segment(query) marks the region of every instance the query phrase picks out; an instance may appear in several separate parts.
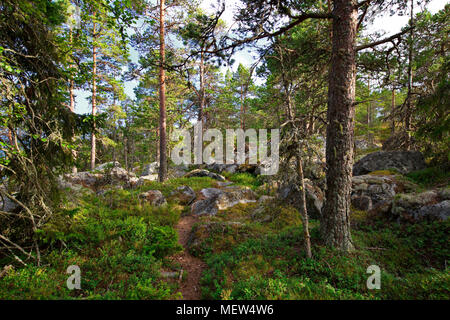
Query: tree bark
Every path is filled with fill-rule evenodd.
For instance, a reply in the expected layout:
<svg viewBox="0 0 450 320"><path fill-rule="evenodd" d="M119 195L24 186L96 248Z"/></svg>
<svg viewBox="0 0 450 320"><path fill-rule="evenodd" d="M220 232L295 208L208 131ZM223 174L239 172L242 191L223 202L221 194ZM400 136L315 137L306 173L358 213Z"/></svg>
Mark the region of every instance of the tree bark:
<svg viewBox="0 0 450 320"><path fill-rule="evenodd" d="M75 86L74 81L72 75L69 82L69 87L70 105L69 107L71 112L74 113L75 111L75 105L74 90ZM70 29L70 43L72 46L73 42L73 35L72 26ZM77 151L74 149L71 150L74 161L75 160L77 159ZM75 164L72 168L72 173L75 174L77 173L77 168ZM72 142L76 141L75 140L75 137L73 128L72 129L73 136L72 137ZM71 67L73 68L74 66L72 63Z"/></svg>
<svg viewBox="0 0 450 320"><path fill-rule="evenodd" d="M205 101L205 78L204 80L205 75L204 56L203 50L201 53L200 66L199 65L200 80L200 91L199 89L200 97L199 110L198 117L198 121L201 121L203 127L204 123L204 116L203 116Z"/></svg>
<svg viewBox="0 0 450 320"><path fill-rule="evenodd" d="M392 90L391 107L391 119L392 117L391 124L391 134L394 135L395 133L395 116L394 118L395 111L396 97L395 93L395 89L393 86Z"/></svg>
<svg viewBox="0 0 450 320"><path fill-rule="evenodd" d="M355 104L354 106L356 75L355 51L357 16L356 0L334 0L333 19L332 55L329 76L328 109L327 114L328 123L327 130L326 160L327 166L327 181L326 200L322 214L321 227L322 238L327 246L335 247L343 251L349 251L353 249L350 227L350 197L352 184L353 144Z"/></svg>
<svg viewBox="0 0 450 320"><path fill-rule="evenodd" d="M96 86L97 64L97 48L95 42L97 37L96 32L96 24L94 21L93 26L93 37L94 41L93 46L93 64L92 87L92 116L95 117L97 112L96 99ZM90 167L92 171L95 167L96 159L96 137L95 133L96 127L95 120L93 120L93 126L91 136L91 148ZM95 18L95 12L94 15Z"/></svg>
<svg viewBox="0 0 450 320"><path fill-rule="evenodd" d="M407 133L407 149L410 149L411 145L411 139L410 135L412 111L411 100L413 81L413 72L412 68L413 58L413 48L414 30L415 29L411 28L410 33L408 59L408 88L406 101L405 124L405 129ZM412 27L414 24L414 0L411 0L410 15L410 26Z"/></svg>
<svg viewBox="0 0 450 320"><path fill-rule="evenodd" d="M164 16L165 4L165 0L160 0L160 70L159 74L160 94L160 156L159 179L160 182L164 182L167 178L167 151L166 128L166 99L165 92L166 94L165 81L165 25Z"/></svg>

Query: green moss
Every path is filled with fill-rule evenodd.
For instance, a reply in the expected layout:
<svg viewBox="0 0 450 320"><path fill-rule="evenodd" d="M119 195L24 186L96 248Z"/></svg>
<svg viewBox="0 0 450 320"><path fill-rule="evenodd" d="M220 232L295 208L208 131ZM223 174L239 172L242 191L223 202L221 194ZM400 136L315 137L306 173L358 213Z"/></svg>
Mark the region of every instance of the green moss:
<svg viewBox="0 0 450 320"><path fill-rule="evenodd" d="M450 182L450 173L449 171L439 167L432 167L410 173L406 175L411 181L425 187L428 187L436 185L441 185L443 184L448 186Z"/></svg>

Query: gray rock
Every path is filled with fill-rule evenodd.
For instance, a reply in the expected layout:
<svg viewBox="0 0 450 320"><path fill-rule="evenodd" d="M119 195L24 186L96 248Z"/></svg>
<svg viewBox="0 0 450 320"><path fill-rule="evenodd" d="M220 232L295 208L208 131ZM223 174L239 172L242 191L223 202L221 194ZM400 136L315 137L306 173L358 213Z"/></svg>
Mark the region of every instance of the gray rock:
<svg viewBox="0 0 450 320"><path fill-rule="evenodd" d="M439 195L442 200L450 200L450 187L446 187L448 188L444 188L440 190L439 191Z"/></svg>
<svg viewBox="0 0 450 320"><path fill-rule="evenodd" d="M147 176L151 175L158 174L159 167L159 163L157 162L151 162L153 163L147 164L145 165L141 174L141 176Z"/></svg>
<svg viewBox="0 0 450 320"><path fill-rule="evenodd" d="M414 222L425 219L429 219L446 220L449 213L449 200L446 200L439 202L440 197L438 191L433 190L415 194L400 194L395 197L392 205L391 216L399 222Z"/></svg>
<svg viewBox="0 0 450 320"><path fill-rule="evenodd" d="M446 200L439 203L422 207L418 211L414 213L414 218L417 220L436 220L443 221L447 220L450 216L450 200Z"/></svg>
<svg viewBox="0 0 450 320"><path fill-rule="evenodd" d="M216 180L220 181L224 181L226 180L225 177L222 176L216 173L214 173L204 169L198 169L191 171L184 176L187 177L209 177Z"/></svg>
<svg viewBox="0 0 450 320"><path fill-rule="evenodd" d="M365 195L361 195L359 196L354 196L351 198L351 202L354 208L361 210L367 211L372 209L372 200L369 196Z"/></svg>
<svg viewBox="0 0 450 320"><path fill-rule="evenodd" d="M363 176L356 176L352 177L352 204L356 209L363 210L370 210L373 208L393 202L391 201L396 194L396 182L393 176L361 175Z"/></svg>
<svg viewBox="0 0 450 320"><path fill-rule="evenodd" d="M426 168L425 162L422 153L415 151L387 151L385 152L381 151L379 152L372 153L364 157L355 164L353 168L353 175L356 176L363 175L374 171L383 170L395 169L401 173L405 174Z"/></svg>
<svg viewBox="0 0 450 320"><path fill-rule="evenodd" d="M259 198L258 203L262 204L263 203L267 202L271 202L275 201L276 198L272 196L271 196L264 195Z"/></svg>
<svg viewBox="0 0 450 320"><path fill-rule="evenodd" d="M196 194L192 188L188 186L181 186L177 188L171 193L171 197L176 197L181 205L188 205L192 203L196 198Z"/></svg>
<svg viewBox="0 0 450 320"><path fill-rule="evenodd" d="M164 205L167 203L165 198L162 193L158 190L151 190L149 191L148 191L139 195L139 198L147 202L148 202L154 206L159 206Z"/></svg>
<svg viewBox="0 0 450 320"><path fill-rule="evenodd" d="M158 174L154 174L150 175L144 176L139 177L139 178L135 186L138 187L139 187L143 185L147 182L159 181L158 180Z"/></svg>
<svg viewBox="0 0 450 320"><path fill-rule="evenodd" d="M321 189L317 187L309 180L305 178L306 203L307 211L310 218L316 219L320 218L324 200L324 195ZM285 185L280 188L278 192L278 198L284 202L288 204L292 205L298 210L302 210L302 200L300 188L296 184L292 184Z"/></svg>
<svg viewBox="0 0 450 320"><path fill-rule="evenodd" d="M114 162L109 162L102 164L101 164L94 168L94 171L105 171L111 169L115 167L120 167L120 163L116 161Z"/></svg>
<svg viewBox="0 0 450 320"><path fill-rule="evenodd" d="M107 183L107 180L105 174L101 173L85 172L77 172L79 173L72 174L68 174L64 175L64 179L70 183L72 184L81 185L85 187L88 187L93 188L98 187Z"/></svg>
<svg viewBox="0 0 450 320"><path fill-rule="evenodd" d="M209 188L201 190L201 194L203 198L197 201L192 205L191 210L192 214L197 215L210 215L212 216L217 214L219 210L225 210L236 205L240 203L245 203L256 202L256 194L249 188L230 187L223 189Z"/></svg>

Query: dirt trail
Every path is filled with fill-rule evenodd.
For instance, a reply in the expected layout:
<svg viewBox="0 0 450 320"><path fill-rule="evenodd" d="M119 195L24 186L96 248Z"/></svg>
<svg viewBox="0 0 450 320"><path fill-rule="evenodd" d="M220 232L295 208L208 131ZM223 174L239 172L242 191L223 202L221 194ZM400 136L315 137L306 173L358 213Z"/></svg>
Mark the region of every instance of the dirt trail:
<svg viewBox="0 0 450 320"><path fill-rule="evenodd" d="M190 216L183 216L179 221L176 227L179 237L179 243L183 246L184 251L174 256L173 259L181 264L183 271L188 276L184 280L180 282L180 291L182 294L184 300L197 300L201 299L201 288L199 282L201 277L202 271L206 268L206 264L201 260L191 255L188 251L187 244L190 232L193 226L197 222L197 218Z"/></svg>

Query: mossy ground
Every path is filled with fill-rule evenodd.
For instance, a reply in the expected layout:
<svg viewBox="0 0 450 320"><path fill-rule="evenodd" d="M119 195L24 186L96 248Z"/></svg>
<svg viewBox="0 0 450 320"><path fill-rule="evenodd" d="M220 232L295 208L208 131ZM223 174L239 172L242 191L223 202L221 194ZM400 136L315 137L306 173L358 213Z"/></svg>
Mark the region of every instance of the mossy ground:
<svg viewBox="0 0 450 320"><path fill-rule="evenodd" d="M206 262L207 267L201 280L203 298L212 299L449 299L450 275L447 266L450 255L448 243L450 222L428 222L402 226L370 215L363 211L352 210L352 231L355 250L347 255L325 247L320 242L318 221L312 220L310 224L313 258L306 259L303 247L302 223L298 211L277 201L269 201L262 205L255 203L239 204L212 217L202 217L194 230L198 243L191 251ZM43 259L41 268L29 263L28 267L17 267L0 280L0 299L179 299L177 283L161 277L160 271L180 268L167 258L181 250L174 227L182 214L190 210L171 199L166 207L154 208L139 201L138 193L157 188L167 197L178 186L189 185L196 191L208 187L217 187L217 182L208 178L178 178L163 184L156 182L149 183L136 190L112 190L101 196L86 194L80 200L68 202L36 236L40 240ZM78 265L82 273L82 289L71 291L66 287L68 265ZM367 267L375 264L381 268L381 290L367 290ZM246 175L236 174L228 177L231 181L260 191L261 181ZM3 258L0 262L2 266L14 262ZM210 224L209 228L200 227Z"/></svg>

